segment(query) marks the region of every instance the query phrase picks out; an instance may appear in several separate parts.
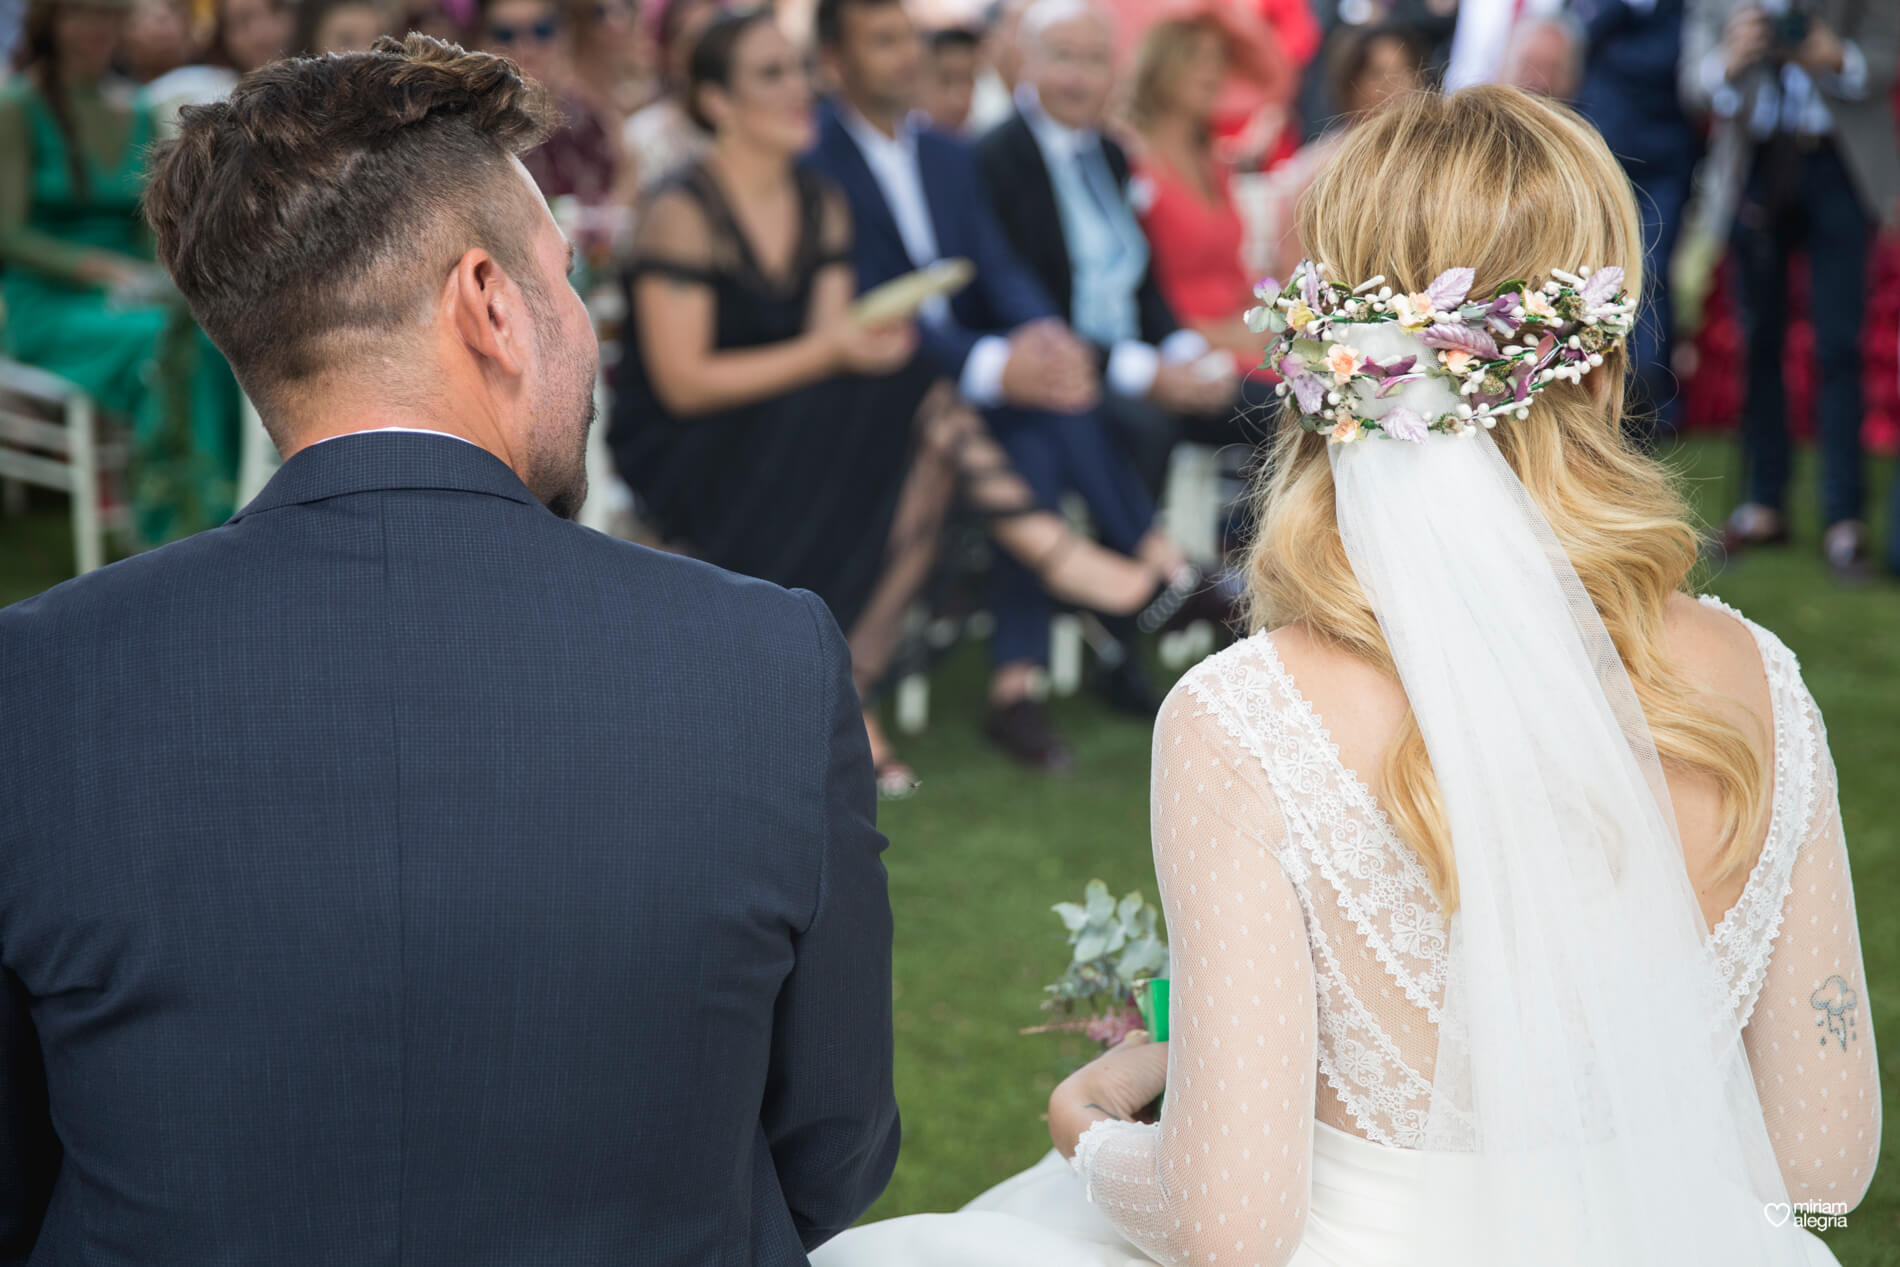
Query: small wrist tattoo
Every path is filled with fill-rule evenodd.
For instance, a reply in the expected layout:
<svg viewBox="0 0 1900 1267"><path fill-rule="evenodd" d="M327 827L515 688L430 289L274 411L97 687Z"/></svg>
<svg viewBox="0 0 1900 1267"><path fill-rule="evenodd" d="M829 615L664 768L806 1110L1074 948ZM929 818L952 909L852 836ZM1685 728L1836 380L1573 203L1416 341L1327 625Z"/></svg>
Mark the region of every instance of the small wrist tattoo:
<svg viewBox="0 0 1900 1267"><path fill-rule="evenodd" d="M1085 1109L1091 1109L1103 1114L1110 1120L1119 1121L1127 1120L1119 1115L1094 1102L1089 1102L1081 1106Z"/></svg>

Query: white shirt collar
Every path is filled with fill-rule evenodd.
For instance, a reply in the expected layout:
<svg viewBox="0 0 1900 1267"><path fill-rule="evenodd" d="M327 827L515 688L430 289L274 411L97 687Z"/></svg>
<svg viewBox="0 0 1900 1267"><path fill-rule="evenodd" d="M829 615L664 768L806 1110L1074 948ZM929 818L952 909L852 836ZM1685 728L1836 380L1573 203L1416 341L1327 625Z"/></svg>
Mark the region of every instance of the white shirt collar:
<svg viewBox="0 0 1900 1267"><path fill-rule="evenodd" d="M868 121L850 103L840 101L839 118L848 132L866 154L888 154L900 150L909 153L915 149L915 134L907 118L899 121L894 136L888 136Z"/></svg>
<svg viewBox="0 0 1900 1267"><path fill-rule="evenodd" d="M478 447L482 447L466 437L432 429L398 426L385 426L344 433L333 436L328 436L313 442L309 447L337 439L370 434L389 433L422 434L454 439Z"/></svg>
<svg viewBox="0 0 1900 1267"><path fill-rule="evenodd" d="M1033 85L1024 83L1018 85L1015 96L1016 102L1033 134L1046 152L1072 158L1100 145L1100 133L1094 130L1072 128L1055 120L1041 107L1039 95Z"/></svg>

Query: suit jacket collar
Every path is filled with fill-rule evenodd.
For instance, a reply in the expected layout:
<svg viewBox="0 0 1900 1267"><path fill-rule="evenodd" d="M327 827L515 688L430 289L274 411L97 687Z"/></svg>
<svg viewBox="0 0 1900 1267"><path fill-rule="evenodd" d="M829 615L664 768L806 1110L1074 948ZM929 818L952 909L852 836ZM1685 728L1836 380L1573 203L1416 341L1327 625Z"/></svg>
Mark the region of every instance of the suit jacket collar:
<svg viewBox="0 0 1900 1267"><path fill-rule="evenodd" d="M819 107L819 150L828 155L835 180L848 186L854 183L868 195L868 199L854 199L852 208L857 232L863 233L875 226L901 245L902 235L869 163L844 123L840 106L826 99ZM870 223L864 213L871 210Z"/></svg>
<svg viewBox="0 0 1900 1267"><path fill-rule="evenodd" d="M431 489L485 494L534 506L541 505L511 468L485 449L453 437L405 432L371 432L341 436L300 450L276 472L255 499L233 516L232 522L275 508L371 491Z"/></svg>

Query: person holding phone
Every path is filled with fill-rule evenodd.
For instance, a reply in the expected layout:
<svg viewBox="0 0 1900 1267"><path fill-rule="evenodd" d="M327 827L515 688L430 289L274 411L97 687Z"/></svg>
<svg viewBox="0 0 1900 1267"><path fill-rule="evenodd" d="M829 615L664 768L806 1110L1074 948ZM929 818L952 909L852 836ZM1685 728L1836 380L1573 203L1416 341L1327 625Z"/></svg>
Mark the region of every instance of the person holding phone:
<svg viewBox="0 0 1900 1267"><path fill-rule="evenodd" d="M958 488L990 521L998 543L1071 600L1109 613L1134 613L1155 599L1160 578L1147 565L1076 537L1057 516L1041 511L974 414L934 387L935 373L920 357L910 315L866 321L852 311L857 286L850 262L851 220L843 197L824 178L795 162L813 138L812 94L802 61L764 8L721 15L700 36L691 59L685 106L713 139L710 148L654 191L634 242L627 335L609 436L618 468L640 499L644 515L666 543L734 571L818 593L848 635L858 693L866 697L886 673L907 606L933 565L941 522ZM913 790L917 778L894 754L868 708L865 717L882 793L895 797Z"/></svg>

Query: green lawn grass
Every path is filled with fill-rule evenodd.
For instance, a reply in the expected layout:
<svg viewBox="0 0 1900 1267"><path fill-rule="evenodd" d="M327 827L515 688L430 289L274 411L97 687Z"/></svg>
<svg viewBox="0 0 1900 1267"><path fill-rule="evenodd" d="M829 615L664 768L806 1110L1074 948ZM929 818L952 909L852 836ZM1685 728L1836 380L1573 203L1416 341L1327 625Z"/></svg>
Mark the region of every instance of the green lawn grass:
<svg viewBox="0 0 1900 1267"><path fill-rule="evenodd" d="M985 746L978 734L983 664L972 647L946 660L935 678L932 727L904 747L925 782L918 798L883 810L895 918L896 1076L906 1135L896 1175L870 1218L955 1208L991 1184L1034 1162L1048 1147L1042 1115L1049 1090L1087 1054L1075 1037L1018 1037L1017 1028L1039 1021L1040 986L1058 975L1068 951L1049 904L1074 897L1097 875L1115 891L1154 890L1147 837L1148 731L1082 698L1058 702L1055 714L1077 750L1078 770L1057 780L1020 772ZM1710 579L1708 587L1778 633L1797 652L1827 721L1837 763L1887 1100L1900 1113L1900 855L1900 583L1847 592L1830 584L1821 565L1810 501L1803 501L1797 545L1750 556ZM1900 1132L1889 1131L1873 1191L1829 1241L1846 1267L1900 1264ZM0 522L0 603L23 597L61 579L70 556L59 507L21 521ZM1695 441L1675 451L1705 517L1717 519L1735 497L1732 449L1719 441ZM1885 492L1884 465L1874 487Z"/></svg>

